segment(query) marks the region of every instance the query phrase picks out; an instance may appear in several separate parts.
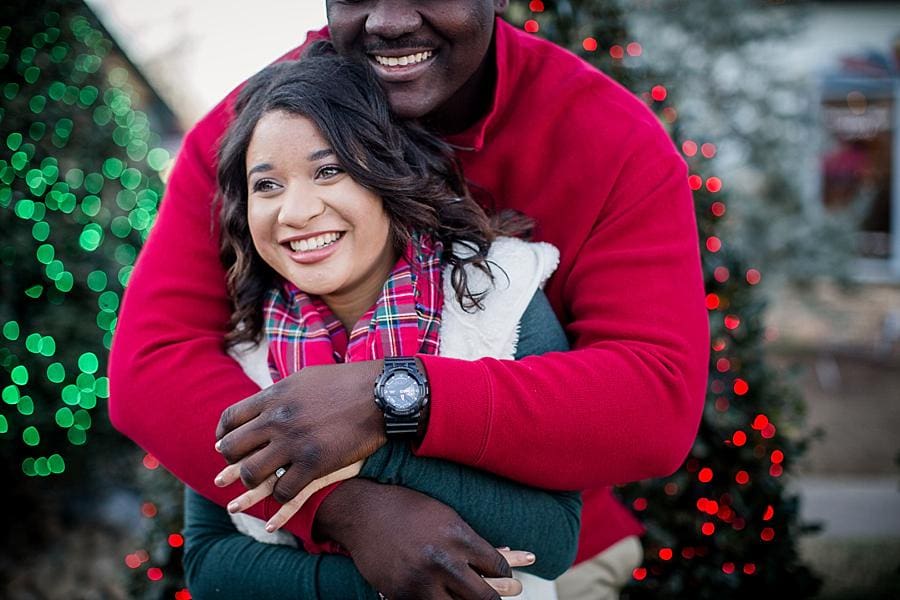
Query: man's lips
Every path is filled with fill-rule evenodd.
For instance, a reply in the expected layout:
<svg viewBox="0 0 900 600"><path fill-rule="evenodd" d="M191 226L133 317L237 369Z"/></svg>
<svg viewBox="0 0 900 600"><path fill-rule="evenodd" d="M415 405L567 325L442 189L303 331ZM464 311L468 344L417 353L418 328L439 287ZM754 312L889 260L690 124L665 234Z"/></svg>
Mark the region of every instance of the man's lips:
<svg viewBox="0 0 900 600"><path fill-rule="evenodd" d="M423 50L419 49L395 49L390 51L384 50L367 54L374 69L381 79L388 82L400 82L413 80L426 70L433 61L436 53L430 49Z"/></svg>

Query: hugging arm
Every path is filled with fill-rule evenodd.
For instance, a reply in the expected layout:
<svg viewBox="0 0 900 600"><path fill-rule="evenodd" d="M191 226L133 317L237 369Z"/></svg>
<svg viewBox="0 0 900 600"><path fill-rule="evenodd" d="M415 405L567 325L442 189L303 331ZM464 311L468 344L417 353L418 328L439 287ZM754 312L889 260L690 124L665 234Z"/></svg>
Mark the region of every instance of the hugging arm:
<svg viewBox="0 0 900 600"><path fill-rule="evenodd" d="M185 541L184 567L188 585L194 597L203 599L240 600L251 597L261 600L293 598L303 599L322 598L337 600L368 600L377 598L377 593L363 579L349 557L336 555L313 555L294 547L261 543L238 531L225 510L186 486L184 535Z"/></svg>
<svg viewBox="0 0 900 600"><path fill-rule="evenodd" d="M465 522L492 545L532 551L537 555L536 564L523 570L545 578L555 578L571 565L578 542L581 501L575 492L549 492L529 487L474 469L445 461L416 457L401 443L389 443L366 461L361 476L380 483L404 486L432 497L454 509ZM237 595L271 586L283 590L303 589L312 598L364 597L369 588L347 558L332 555L333 561L322 561L326 555L311 555L297 549L260 543L238 532L224 509L188 490L185 504L186 568L193 589L225 589ZM522 319L518 356L566 349L566 339L543 294L538 292ZM332 577L344 578L343 587L336 589L330 587ZM247 568L247 555L260 568ZM223 575L218 565L230 571ZM352 577L343 571L352 568Z"/></svg>

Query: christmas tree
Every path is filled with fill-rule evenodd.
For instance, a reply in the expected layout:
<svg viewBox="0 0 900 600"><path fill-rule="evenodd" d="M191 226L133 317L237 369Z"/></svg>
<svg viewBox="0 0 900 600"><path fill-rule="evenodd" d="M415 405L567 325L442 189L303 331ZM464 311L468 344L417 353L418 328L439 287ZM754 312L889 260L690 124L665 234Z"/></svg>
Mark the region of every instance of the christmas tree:
<svg viewBox="0 0 900 600"><path fill-rule="evenodd" d="M637 94L656 113L689 163L689 185L694 191L710 318L712 351L706 408L696 443L682 468L670 477L621 487L618 492L646 525L645 560L622 596L630 598L755 598L765 590L780 590L790 597L810 597L818 588L818 581L802 563L797 554L797 537L808 529L799 523L797 499L786 492L782 479L803 452L808 441L800 431L802 400L765 361L763 313L766 306L756 286L761 280L759 265L776 263L781 255L743 233L749 228L759 232L759 214L780 219L800 218L798 192L784 176L786 167L772 164L791 147L776 130L753 145L751 127L737 133L709 116L727 108L752 106L753 98L740 99L695 80L710 62L730 55L722 49L743 50L761 37L784 35L786 16L751 2L710 2L693 4L690 11L669 2L627 2L590 0L514 1L507 18L532 33L543 36L571 50L613 77ZM731 197L722 177L718 176L720 145L741 154L753 168L766 175L754 210L741 215L752 223L727 227ZM628 34L632 22L640 23L652 42ZM685 88L696 92L684 100L688 108L681 114L676 96ZM704 24L695 35L685 35L684 21ZM762 262L749 265L744 257L751 247ZM751 153L737 152L743 143L753 148ZM730 245L730 234L742 240ZM687 57L692 67L681 67Z"/></svg>
<svg viewBox="0 0 900 600"><path fill-rule="evenodd" d="M17 550L0 562L0 579L18 581L17 590L30 589L43 597L70 597L86 589L107 597L119 596L127 584L123 562L121 578L104 577L93 564L86 567L80 582L70 583L70 568L83 559L71 560L53 577L29 576L23 565L36 556L46 556L47 544L62 545L74 554L91 554L92 548L73 546L60 538L95 516L110 490L134 486L141 453L110 428L105 409L108 387L105 362L115 326L118 307L136 256L154 220L170 155L158 132L173 133L175 119L159 101L154 101L148 86L80 0L37 1L9 0L0 9L0 146L0 394L0 477L11 488L15 517L2 520L3 547ZM165 553L158 550L134 569L145 585L153 579L151 569L159 563L179 562L176 538ZM140 597L136 585L128 597ZM180 528L180 512L174 530Z"/></svg>

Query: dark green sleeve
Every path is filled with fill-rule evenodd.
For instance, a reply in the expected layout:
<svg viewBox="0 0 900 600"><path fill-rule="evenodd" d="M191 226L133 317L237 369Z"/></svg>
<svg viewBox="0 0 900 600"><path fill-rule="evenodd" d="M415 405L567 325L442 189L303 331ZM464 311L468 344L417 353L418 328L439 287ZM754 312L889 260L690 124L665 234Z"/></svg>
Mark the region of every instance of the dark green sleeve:
<svg viewBox="0 0 900 600"><path fill-rule="evenodd" d="M382 483L401 485L429 495L455 509L472 528L493 545L535 552L537 559L535 565L524 570L548 579L555 579L571 566L577 549L580 526L581 497L577 492L551 492L531 487L479 470L456 463L413 455L406 444L390 442L367 460L360 475ZM519 353L536 354L569 349L566 337L543 292L539 291L532 300L520 324Z"/></svg>
<svg viewBox="0 0 900 600"><path fill-rule="evenodd" d="M184 566L187 583L193 598L201 599L243 600L251 597L256 600L281 599L375 600L378 594L364 581L349 557L334 555L312 555L294 547L261 543L237 530L226 510L186 487L184 511L184 533L185 541Z"/></svg>

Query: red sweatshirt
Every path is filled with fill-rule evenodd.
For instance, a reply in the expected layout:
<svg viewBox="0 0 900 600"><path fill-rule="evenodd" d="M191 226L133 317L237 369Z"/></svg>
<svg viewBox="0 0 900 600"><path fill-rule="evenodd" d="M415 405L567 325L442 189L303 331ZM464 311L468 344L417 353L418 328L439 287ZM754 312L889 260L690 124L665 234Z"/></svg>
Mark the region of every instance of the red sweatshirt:
<svg viewBox="0 0 900 600"><path fill-rule="evenodd" d="M570 53L497 20L496 32L497 83L491 113L464 133L452 138L476 197L490 209L515 208L538 220L537 238L559 247L562 262L545 290L573 343L573 351L514 361L487 359L469 362L433 356L422 357L433 390L429 430L417 453L472 465L537 487L585 490L579 561L589 558L624 537L641 531L640 525L611 494L607 486L671 473L680 466L695 438L704 400L709 343L696 224L685 164L653 114L628 91ZM230 307L218 254L218 228L210 207L215 189L215 151L231 115L233 93L188 133L168 183L159 216L132 274L118 323L110 361L110 416L115 426L147 450L186 484L223 506L240 492L239 484L220 490L212 480L225 463L214 449L214 432L222 409L258 391L222 347ZM321 492L286 527L309 543L314 513L324 496ZM307 42L327 36L324 30L309 34ZM265 519L263 506L248 511ZM299 57L300 48L285 57Z"/></svg>

